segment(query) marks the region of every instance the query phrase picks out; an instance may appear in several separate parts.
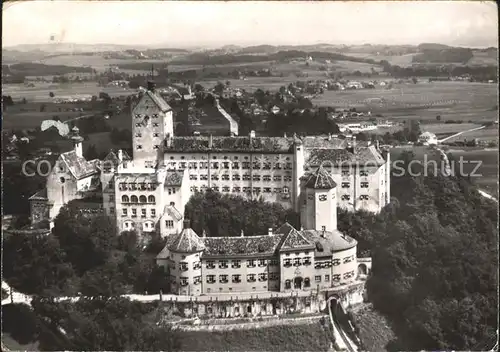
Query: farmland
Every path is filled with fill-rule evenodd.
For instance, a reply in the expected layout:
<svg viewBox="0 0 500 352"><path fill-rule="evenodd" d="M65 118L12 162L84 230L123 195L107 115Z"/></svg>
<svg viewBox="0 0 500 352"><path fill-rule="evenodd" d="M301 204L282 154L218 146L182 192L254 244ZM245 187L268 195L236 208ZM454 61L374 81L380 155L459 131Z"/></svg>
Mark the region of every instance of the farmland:
<svg viewBox="0 0 500 352"><path fill-rule="evenodd" d="M379 113L387 117L426 120L436 120L436 116L440 115L442 120L450 119L466 121L473 120L496 120L498 111L494 108L497 104L497 95L496 86L491 84L464 82L422 82L415 84L394 84L391 90L380 87L372 89L337 91L328 91L312 100L314 104L322 106L349 107L355 107L361 109L369 110L373 113Z"/></svg>

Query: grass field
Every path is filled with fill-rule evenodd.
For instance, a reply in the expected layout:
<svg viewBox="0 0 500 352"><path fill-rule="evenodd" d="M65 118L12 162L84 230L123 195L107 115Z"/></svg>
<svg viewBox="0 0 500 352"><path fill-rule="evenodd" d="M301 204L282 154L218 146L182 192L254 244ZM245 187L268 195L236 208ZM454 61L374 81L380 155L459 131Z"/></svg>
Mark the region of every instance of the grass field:
<svg viewBox="0 0 500 352"><path fill-rule="evenodd" d="M498 111L493 108L497 105L497 87L491 84L464 82L434 82L430 83L422 81L416 84L394 84L392 89L383 88L340 91L328 91L312 100L314 104L322 106L353 107L372 111L372 113L379 113L386 117L401 118L430 119L435 120L438 114L443 121L448 119L468 121L473 120L496 120Z"/></svg>
<svg viewBox="0 0 500 352"><path fill-rule="evenodd" d="M203 331L193 332L181 331L180 336L182 343L182 349L186 351L328 351L330 346L330 341L329 334L319 322L310 324L296 325L276 326L244 330L216 331Z"/></svg>
<svg viewBox="0 0 500 352"><path fill-rule="evenodd" d="M460 132L479 127L482 125L478 124L466 123L458 124L433 123L431 124L425 124L421 125L422 132L430 132L435 134L448 133L456 133Z"/></svg>
<svg viewBox="0 0 500 352"><path fill-rule="evenodd" d="M476 139L487 142L492 141L496 141L498 144L499 136L499 131L498 126L492 126L482 129L470 132L464 133L458 136L449 139L445 142L453 142Z"/></svg>
<svg viewBox="0 0 500 352"><path fill-rule="evenodd" d="M56 98L59 96L82 95L99 95L100 92L104 92L112 96L128 95L136 92L136 90L118 87L99 87L96 82L86 82L84 83L52 84L37 83L35 87L30 88L26 87L22 84L2 84L2 95L10 95L14 100L18 100L24 98L31 102L45 102L53 100L49 96L50 91L54 93Z"/></svg>

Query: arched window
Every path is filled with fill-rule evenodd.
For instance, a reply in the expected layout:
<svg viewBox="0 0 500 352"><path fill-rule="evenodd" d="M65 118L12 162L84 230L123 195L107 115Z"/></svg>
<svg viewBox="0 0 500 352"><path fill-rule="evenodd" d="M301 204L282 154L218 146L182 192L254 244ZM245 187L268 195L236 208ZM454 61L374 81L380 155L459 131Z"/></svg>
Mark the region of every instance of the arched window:
<svg viewBox="0 0 500 352"><path fill-rule="evenodd" d="M310 278L305 278L304 281L304 287L310 287Z"/></svg>
<svg viewBox="0 0 500 352"><path fill-rule="evenodd" d="M153 195L149 195L151 196L148 196L148 202L151 203L155 203L155 197Z"/></svg>
<svg viewBox="0 0 500 352"><path fill-rule="evenodd" d="M133 195L135 196L131 196L131 202L134 203L138 203L138 200L137 196Z"/></svg>
<svg viewBox="0 0 500 352"><path fill-rule="evenodd" d="M142 195L139 197L140 203L146 203L147 201L147 200L146 196Z"/></svg>
<svg viewBox="0 0 500 352"><path fill-rule="evenodd" d="M127 195L123 195L122 198L122 202L124 203L128 203L129 201L129 197Z"/></svg>
<svg viewBox="0 0 500 352"><path fill-rule="evenodd" d="M285 283L285 289L290 289L291 287L291 280L286 280Z"/></svg>

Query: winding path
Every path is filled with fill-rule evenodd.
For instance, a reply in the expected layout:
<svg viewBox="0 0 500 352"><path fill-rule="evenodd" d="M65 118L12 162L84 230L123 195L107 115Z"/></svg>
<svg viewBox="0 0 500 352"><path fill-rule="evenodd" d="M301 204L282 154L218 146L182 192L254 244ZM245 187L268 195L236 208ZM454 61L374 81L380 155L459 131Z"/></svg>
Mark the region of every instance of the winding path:
<svg viewBox="0 0 500 352"><path fill-rule="evenodd" d="M466 133L471 132L482 129L483 129L487 126L481 126L479 127L463 131L457 133L440 140L437 141L440 143L447 141L447 140L458 136Z"/></svg>

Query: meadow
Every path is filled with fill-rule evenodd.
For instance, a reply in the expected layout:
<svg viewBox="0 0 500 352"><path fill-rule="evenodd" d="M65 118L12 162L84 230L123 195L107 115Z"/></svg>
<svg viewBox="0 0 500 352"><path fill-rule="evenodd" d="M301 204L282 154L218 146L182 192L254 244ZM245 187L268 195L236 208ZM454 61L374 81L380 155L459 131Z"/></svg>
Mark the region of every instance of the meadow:
<svg viewBox="0 0 500 352"><path fill-rule="evenodd" d="M416 84L406 83L396 84L390 89L378 86L374 89L368 89L337 91L328 91L312 100L313 104L323 106L346 107L353 107L370 111L374 114L381 114L385 117L426 120L436 120L436 116L440 115L442 121L449 119L466 121L473 120L496 120L498 112L495 108L497 104L497 87L493 84L454 81L450 82L429 82L421 81Z"/></svg>
<svg viewBox="0 0 500 352"><path fill-rule="evenodd" d="M27 87L23 84L2 84L2 95L10 95L14 100L18 100L25 98L30 102L46 102L51 101L54 99L49 97L49 93L53 91L55 98L63 96L80 95L94 95L98 96L100 92L104 92L108 94L112 97L117 96L133 94L137 90L128 88L116 87L101 87L95 82L85 82L81 83L35 83L35 87Z"/></svg>
<svg viewBox="0 0 500 352"><path fill-rule="evenodd" d="M179 334L183 342L182 349L186 351L329 351L331 342L329 333L319 322L299 325L269 326L271 327L240 330L214 331L180 331Z"/></svg>

